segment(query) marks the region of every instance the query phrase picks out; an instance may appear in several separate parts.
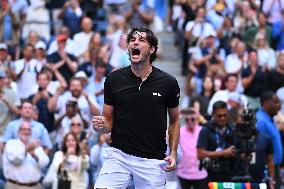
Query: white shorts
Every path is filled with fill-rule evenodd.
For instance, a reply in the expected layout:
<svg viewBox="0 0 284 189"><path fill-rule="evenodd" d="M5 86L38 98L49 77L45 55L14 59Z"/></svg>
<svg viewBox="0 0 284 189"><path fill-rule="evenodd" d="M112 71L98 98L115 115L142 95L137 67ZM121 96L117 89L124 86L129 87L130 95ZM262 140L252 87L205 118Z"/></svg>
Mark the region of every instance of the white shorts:
<svg viewBox="0 0 284 189"><path fill-rule="evenodd" d="M105 155L105 161L100 172L95 184L95 188L120 189L126 189L133 178L135 189L165 189L166 183L166 176L165 171L158 165L166 161L162 160L142 158L135 156L129 155L123 152L116 148L110 147L107 151Z"/></svg>

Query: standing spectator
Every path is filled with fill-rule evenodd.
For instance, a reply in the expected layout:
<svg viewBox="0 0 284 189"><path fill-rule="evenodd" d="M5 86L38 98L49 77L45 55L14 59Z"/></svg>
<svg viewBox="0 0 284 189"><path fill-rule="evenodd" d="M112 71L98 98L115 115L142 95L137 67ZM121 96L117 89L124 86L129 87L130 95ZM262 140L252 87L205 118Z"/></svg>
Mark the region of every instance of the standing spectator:
<svg viewBox="0 0 284 189"><path fill-rule="evenodd" d="M177 174L179 178L181 185L182 189L188 189L192 187L195 189L207 189L207 180L206 182L207 175L207 171L203 169L203 170L198 169L200 163L197 157L197 151L196 144L197 146L198 137L202 127L198 125L198 117L196 113L193 109L184 109L180 111L181 117L185 119L185 124L180 130L180 146L182 150L182 157L180 162L177 168Z"/></svg>
<svg viewBox="0 0 284 189"><path fill-rule="evenodd" d="M3 71L11 73L11 67L10 62L11 64L11 58L8 53L8 46L4 43L0 43L0 70Z"/></svg>
<svg viewBox="0 0 284 189"><path fill-rule="evenodd" d="M61 34L65 35L67 39L66 41L65 52L73 55L74 56L75 56L77 47L76 49L75 43L73 39L71 39L70 34L69 28L65 26L62 26L59 30L58 37ZM58 43L56 39L55 39L50 43L47 53L47 55L50 55L55 52L58 51Z"/></svg>
<svg viewBox="0 0 284 189"><path fill-rule="evenodd" d="M49 101L49 106L51 111L55 111L55 110L59 111L59 115L62 115L66 113L65 105L67 101L72 100L77 102L79 110L80 110L82 115L85 120L90 120L91 115L99 115L100 113L99 108L94 97L94 95L89 95L85 92L83 91L83 87L80 79L76 78L72 78L70 81L70 86L68 91L60 96L59 95L59 94L54 95Z"/></svg>
<svg viewBox="0 0 284 189"><path fill-rule="evenodd" d="M25 99L29 97L33 92L32 90L34 85L36 85L36 76L41 70L43 65L39 62L33 58L34 52L34 48L31 44L27 44L24 48L23 53L23 58L19 60L16 60L13 65L14 66L14 70L13 79L17 82L19 94L19 98L21 99Z"/></svg>
<svg viewBox="0 0 284 189"><path fill-rule="evenodd" d="M27 35L30 31L34 31L38 33L40 37L44 39L45 41L49 41L50 39L50 18L47 10L45 4L46 3L45 0L29 0L29 6L27 10L26 21L26 22L23 27L22 33L22 37L26 39Z"/></svg>
<svg viewBox="0 0 284 189"><path fill-rule="evenodd" d="M257 127L260 131L265 133L270 136L271 140L272 140L273 148L274 155L273 155L275 166L275 173L276 189L280 189L280 180L279 165L281 164L283 156L283 152L281 138L280 134L277 127L273 121L273 116L275 116L280 109L280 102L278 97L272 92L267 91L262 94L261 99L261 103L262 107L256 114L257 123Z"/></svg>
<svg viewBox="0 0 284 189"><path fill-rule="evenodd" d="M67 0L65 3L58 16L58 18L63 19L63 24L69 28L70 32L70 36L73 37L73 35L79 32L80 32L80 20L83 13L81 8L80 8L78 0Z"/></svg>
<svg viewBox="0 0 284 189"><path fill-rule="evenodd" d="M268 71L275 68L276 66L276 55L275 51L271 48L270 47L263 33L257 33L257 34L255 37L254 47L256 48L258 56L259 64L261 66L262 66L264 71Z"/></svg>
<svg viewBox="0 0 284 189"><path fill-rule="evenodd" d="M110 146L111 139L110 134L100 134L99 137L98 143L91 148L90 155L90 160L91 168L93 175L93 182L95 183L96 180L98 176L102 166L105 159L104 157L106 153L106 151Z"/></svg>
<svg viewBox="0 0 284 189"><path fill-rule="evenodd" d="M272 30L272 36L275 42L275 46L276 50L280 51L284 49L284 34L283 29L284 25L283 21L284 23L284 10L282 10L281 15L282 15L279 19L274 22L273 21ZM273 0L273 2L277 2L279 1ZM284 0L280 0L282 1Z"/></svg>
<svg viewBox="0 0 284 189"><path fill-rule="evenodd" d="M65 51L66 44L68 39L66 35L62 34L59 34L56 39L57 39L58 49L57 51L48 56L47 57L47 61L50 65L51 69L57 69L67 82L68 82L77 70L78 67L77 60L73 55Z"/></svg>
<svg viewBox="0 0 284 189"><path fill-rule="evenodd" d="M41 180L41 169L47 166L49 162L49 158L45 153L38 140L34 140L32 137L32 127L29 122L23 121L18 128L17 132L18 134L18 139L11 139L7 141L4 152L3 157L3 165L4 175L7 180L5 186L6 189L41 189L40 178Z"/></svg>
<svg viewBox="0 0 284 189"><path fill-rule="evenodd" d="M244 96L245 94L248 102L248 106L253 109L257 109L260 108L260 97L263 92L264 92L265 88L264 89L265 77L265 72L264 72L262 67L259 65L257 52L255 50L251 50L249 53L248 62L248 67L244 68L242 71L242 84L244 88Z"/></svg>
<svg viewBox="0 0 284 189"><path fill-rule="evenodd" d="M142 4L142 0L133 0L129 5L128 3L125 11L124 9L124 15L129 26L129 28L138 28L148 26L152 23L154 18L154 14L153 9L146 5L144 5Z"/></svg>
<svg viewBox="0 0 284 189"><path fill-rule="evenodd" d="M29 100L31 100L32 104L36 106L38 110L39 116L37 121L38 121L43 124L49 133L53 131L55 129L54 126L54 112L49 111L48 106L48 100L53 96L49 91L48 93L47 87L50 81L50 75L46 72L40 72L37 76L38 90L37 92L29 97Z"/></svg>
<svg viewBox="0 0 284 189"><path fill-rule="evenodd" d="M212 111L213 104L217 101L221 101L228 102L229 94L230 93L236 91L236 89L238 81L238 76L235 74L228 74L225 79L225 88L224 90L220 90L216 91L216 92L212 97L209 103L207 111L209 115L211 115Z"/></svg>
<svg viewBox="0 0 284 189"><path fill-rule="evenodd" d="M89 78L89 80L88 84L86 88L86 92L91 96L91 95L95 95L98 106L99 104L100 110L100 111L102 110L104 102L104 95L103 97L104 89L104 85L106 70L106 66L104 63L100 62L98 62L95 66L95 74Z"/></svg>
<svg viewBox="0 0 284 189"><path fill-rule="evenodd" d="M202 87L201 92L200 94L193 97L191 101L191 105L192 103L192 101L198 101L200 104L200 111L201 115L205 117L205 118L209 118L209 116L207 112L207 109L210 101L215 92L214 85L214 81L212 77L208 75L207 75L203 78L202 83Z"/></svg>
<svg viewBox="0 0 284 189"><path fill-rule="evenodd" d="M17 14L23 11L15 12L15 7L14 9L13 4L8 1L1 1L0 18L0 23L2 27L0 29L0 41L2 41L10 45L16 45L20 37L19 35L20 23L20 19L17 15ZM26 8L27 4L24 3L24 9Z"/></svg>
<svg viewBox="0 0 284 189"><path fill-rule="evenodd" d="M10 139L14 139L18 138L18 130L21 125L24 121L29 123L31 125L32 133L31 138L34 139L39 140L41 144L44 148L47 151L51 149L52 148L52 144L50 138L46 129L43 124L36 121L32 119L34 112L33 104L32 103L28 101L24 101L21 106L20 113L21 113L21 117L19 119L9 122L7 126L6 130L4 134L4 141L7 143Z"/></svg>
<svg viewBox="0 0 284 189"><path fill-rule="evenodd" d="M266 15L267 18L268 16L268 23L272 24L280 20L281 20L281 14L283 10L284 1L282 0L263 0L262 10Z"/></svg>
<svg viewBox="0 0 284 189"><path fill-rule="evenodd" d="M6 129L7 124L11 121L12 121L13 115L18 115L19 113L17 106L20 106L20 101L17 96L17 95L13 90L6 87L5 84L6 74L4 71L0 70L0 107L1 111L0 118L0 137L3 136L4 132Z"/></svg>
<svg viewBox="0 0 284 189"><path fill-rule="evenodd" d="M94 33L92 30L93 26L93 24L92 20L88 17L83 17L81 21L81 25L82 31L78 33L76 33L73 37L74 43L75 41L76 51L76 56L80 61L80 59L82 60L83 53L88 49L88 46L90 42L90 40Z"/></svg>
<svg viewBox="0 0 284 189"><path fill-rule="evenodd" d="M47 64L46 53L46 48L47 48L45 43L41 41L40 41L36 43L35 46L35 59L39 62L40 62L41 65L45 66Z"/></svg>
<svg viewBox="0 0 284 189"><path fill-rule="evenodd" d="M71 189L85 189L87 188L87 184L86 179L87 174L86 170L88 169L89 165L89 157L85 152L81 151L78 140L77 139L75 135L71 133L67 133L69 134L66 134L63 140L63 145L61 149L61 150L56 152L53 159L46 176L44 179L43 183L51 183L52 185L52 189L57 189L57 180L58 182L57 175L58 169L63 169L67 171L68 177L71 181Z"/></svg>
<svg viewBox="0 0 284 189"><path fill-rule="evenodd" d="M275 92L280 88L284 86L284 52L280 52L278 55L277 59L277 63L276 68L268 72L267 77L266 84L265 86L266 90Z"/></svg>
<svg viewBox="0 0 284 189"><path fill-rule="evenodd" d="M266 44L271 44L272 40L272 30L271 26L267 24L267 19L265 13L261 12L259 12L257 16L258 20L258 26L255 26L253 25L245 29L243 33L241 33L242 37L244 41L248 46L253 47L253 46L255 39L257 33L261 33L264 35L264 39L266 42Z"/></svg>
<svg viewBox="0 0 284 189"><path fill-rule="evenodd" d="M237 43L236 48L236 52L233 52L227 56L225 63L225 69L227 73L234 73L239 75L243 66L244 66L247 60L247 57L246 46L244 42L241 41Z"/></svg>

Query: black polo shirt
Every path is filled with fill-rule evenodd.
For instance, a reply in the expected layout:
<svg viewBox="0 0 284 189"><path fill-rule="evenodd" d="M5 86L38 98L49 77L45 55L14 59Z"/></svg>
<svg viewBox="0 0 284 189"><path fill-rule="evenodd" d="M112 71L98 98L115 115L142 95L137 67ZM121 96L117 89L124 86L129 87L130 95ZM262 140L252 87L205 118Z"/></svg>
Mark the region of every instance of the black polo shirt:
<svg viewBox="0 0 284 189"><path fill-rule="evenodd" d="M108 75L105 81L104 96L105 104L113 106L114 108L113 128L111 133L112 141L111 146L119 149L128 154L140 157L152 159L163 159L167 148L166 143L167 115L167 108L174 108L178 106L179 102L180 90L176 79L172 76L157 68L153 67L152 71L146 80L142 82L142 79L137 77L131 70L130 66L117 70Z"/></svg>

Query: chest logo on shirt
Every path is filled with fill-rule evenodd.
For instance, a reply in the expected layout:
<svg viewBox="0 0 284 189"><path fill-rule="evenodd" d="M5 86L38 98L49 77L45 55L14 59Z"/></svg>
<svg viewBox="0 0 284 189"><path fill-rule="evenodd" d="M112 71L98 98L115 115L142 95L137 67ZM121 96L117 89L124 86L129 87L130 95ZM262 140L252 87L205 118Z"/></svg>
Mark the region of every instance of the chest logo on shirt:
<svg viewBox="0 0 284 189"><path fill-rule="evenodd" d="M153 96L162 96L160 95L162 94L158 93L153 92Z"/></svg>

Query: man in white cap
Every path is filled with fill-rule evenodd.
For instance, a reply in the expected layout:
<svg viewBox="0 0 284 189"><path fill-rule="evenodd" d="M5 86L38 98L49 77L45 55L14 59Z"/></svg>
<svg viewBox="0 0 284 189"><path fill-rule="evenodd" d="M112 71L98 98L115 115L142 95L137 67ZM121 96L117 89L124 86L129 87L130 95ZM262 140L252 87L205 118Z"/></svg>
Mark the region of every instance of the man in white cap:
<svg viewBox="0 0 284 189"><path fill-rule="evenodd" d="M41 41L40 41L36 43L35 48L36 52L35 55L35 59L39 62L44 66L47 62L46 57L46 48L47 48L45 43Z"/></svg>

